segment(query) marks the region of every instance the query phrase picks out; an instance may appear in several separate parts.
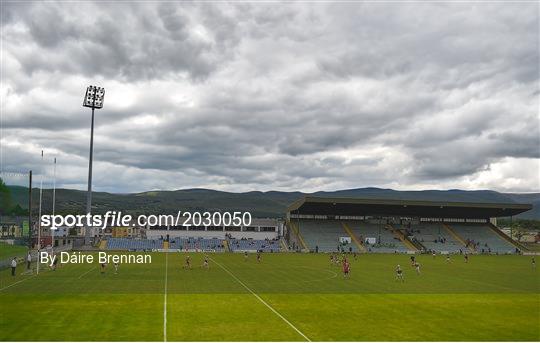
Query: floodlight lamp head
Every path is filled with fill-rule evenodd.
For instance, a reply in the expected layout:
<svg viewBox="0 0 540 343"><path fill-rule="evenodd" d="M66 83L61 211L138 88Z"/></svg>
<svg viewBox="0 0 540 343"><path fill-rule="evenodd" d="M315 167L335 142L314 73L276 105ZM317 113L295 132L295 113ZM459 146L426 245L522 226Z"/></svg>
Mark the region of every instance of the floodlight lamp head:
<svg viewBox="0 0 540 343"><path fill-rule="evenodd" d="M87 87L86 94L84 98L83 105L84 107L88 107L96 109L99 109L103 107L105 91L106 90L102 87L92 86L92 85Z"/></svg>

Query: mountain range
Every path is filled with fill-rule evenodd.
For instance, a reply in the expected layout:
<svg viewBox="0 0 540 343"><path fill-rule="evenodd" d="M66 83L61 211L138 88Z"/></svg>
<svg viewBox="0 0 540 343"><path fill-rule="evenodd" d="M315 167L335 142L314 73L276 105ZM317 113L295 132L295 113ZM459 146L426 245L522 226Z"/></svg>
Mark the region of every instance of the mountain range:
<svg viewBox="0 0 540 343"><path fill-rule="evenodd" d="M540 193L503 193L487 190L468 191L455 189L451 190L437 190L401 191L369 187L326 192L316 192L312 193L269 191L265 192L255 191L240 193L226 192L207 189L189 189L169 191L151 191L139 193L120 194L101 192L93 192L92 201L93 213L103 213L109 210L114 210L134 214L164 214L175 213L179 210L184 211L250 211L254 217L283 217L288 205L304 196L380 199L391 199L437 201L481 202L488 203L528 203L533 205L533 209L518 216L523 219L540 219ZM56 213L67 214L85 213L86 203L86 191L67 189L56 189ZM28 188L20 186L8 186L10 190L13 201L24 208L28 208ZM52 189L43 189L42 213L50 213L52 209ZM39 188L33 188L33 208L37 212L39 200Z"/></svg>

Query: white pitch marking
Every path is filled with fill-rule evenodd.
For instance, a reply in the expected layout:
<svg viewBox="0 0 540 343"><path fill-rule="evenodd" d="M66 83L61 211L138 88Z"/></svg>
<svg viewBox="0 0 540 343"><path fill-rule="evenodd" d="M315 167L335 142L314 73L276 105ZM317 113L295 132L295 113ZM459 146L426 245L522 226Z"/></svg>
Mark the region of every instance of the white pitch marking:
<svg viewBox="0 0 540 343"><path fill-rule="evenodd" d="M289 321L276 310L266 302L258 295L255 293L246 285L231 272L222 265L213 259L209 258L220 267L232 277L241 285L260 301L263 304L292 328L299 334L309 342L311 342L311 340L297 328Z"/></svg>
<svg viewBox="0 0 540 343"><path fill-rule="evenodd" d="M11 284L0 289L0 292L10 287L27 280L32 278L38 276L37 272L36 274L32 274L30 277L23 279ZM50 270L51 269L47 269L43 272ZM25 273L28 271L23 272ZM22 272L21 275L23 275Z"/></svg>
<svg viewBox="0 0 540 343"><path fill-rule="evenodd" d="M80 279L87 274L98 267L95 266L93 267L89 270L85 272L78 277L78 279Z"/></svg>
<svg viewBox="0 0 540 343"><path fill-rule="evenodd" d="M11 284L0 289L0 292L15 285L27 280L36 276L37 276L37 274L33 274L33 275L29 277L18 281Z"/></svg>

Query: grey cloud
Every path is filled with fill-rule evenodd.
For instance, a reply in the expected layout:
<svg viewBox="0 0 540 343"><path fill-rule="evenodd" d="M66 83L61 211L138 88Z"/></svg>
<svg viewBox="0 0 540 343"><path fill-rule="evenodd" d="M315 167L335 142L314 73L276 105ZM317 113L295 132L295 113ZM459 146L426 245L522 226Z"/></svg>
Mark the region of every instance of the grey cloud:
<svg viewBox="0 0 540 343"><path fill-rule="evenodd" d="M322 70L340 77L350 77L354 75L380 79L402 76L412 79L421 79L442 87L465 87L472 83L506 73L514 81L531 83L538 79L539 66L538 61L538 19L537 4L506 4L502 7L495 4L484 3L477 6L469 4L405 4L398 6L386 6L382 4L369 4L365 6L332 6L338 14L331 19L343 21L349 29L342 42L349 42L339 52L329 53L319 58L319 64Z"/></svg>
<svg viewBox="0 0 540 343"><path fill-rule="evenodd" d="M143 4L134 5L124 4L99 4L85 3L81 4L55 3L40 4L36 3L31 6L10 6L7 10L11 12L10 17L16 17L18 25L23 25L28 29L29 39L38 46L33 49L23 49L13 52L27 73L35 73L41 71L79 73L92 77L98 75L108 78L119 78L131 81L171 77L184 74L195 79L205 78L216 69L231 47L221 44L214 45L193 33L188 14L183 13L183 7L171 4L164 4L155 9L153 5ZM11 42L19 46L24 42Z"/></svg>
<svg viewBox="0 0 540 343"><path fill-rule="evenodd" d="M107 88L105 108L97 112L95 144L96 190L143 191L154 188L215 187L230 190L268 189L311 190L369 186L413 187L420 184L455 188L489 184L496 189L502 176L493 175L493 180L464 183L463 178L473 180L496 164L519 159L533 160L539 168L538 75L538 4L400 4L368 3L309 4L119 3L77 3L11 3L3 15L3 42L6 50L4 72L7 100L4 106L2 147L5 168L37 168L40 147L58 152L66 168L62 184L84 188L89 134L89 111L80 106L85 85L97 82ZM534 191L538 181L523 179Z"/></svg>

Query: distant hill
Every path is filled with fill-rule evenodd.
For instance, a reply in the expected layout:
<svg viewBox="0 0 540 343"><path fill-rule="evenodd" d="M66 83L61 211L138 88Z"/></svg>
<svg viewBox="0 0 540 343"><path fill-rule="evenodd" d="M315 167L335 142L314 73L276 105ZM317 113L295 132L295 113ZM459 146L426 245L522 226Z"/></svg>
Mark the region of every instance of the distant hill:
<svg viewBox="0 0 540 343"><path fill-rule="evenodd" d="M122 194L117 194L102 192L93 192L93 212L102 213L108 210L114 210L132 214L149 213L161 214L174 213L179 210L186 211L213 211L217 210L228 211L250 211L255 217L282 217L288 205L306 195L326 197L387 199L398 199L436 201L482 202L491 203L533 203L533 209L519 216L524 219L540 219L540 193L502 193L486 190L473 191L451 190L399 191L390 189L370 188L360 188L328 192L303 193L299 192L281 192L277 191L233 193L204 189L190 189L171 191L152 191L140 193ZM67 214L85 213L86 191L63 189L56 189L56 213ZM13 201L20 204L22 208L28 208L28 188L19 186L9 186L12 194ZM49 188L43 191L43 213L49 213L52 208L52 192ZM33 192L33 206L37 211L39 196L39 189L35 188Z"/></svg>

